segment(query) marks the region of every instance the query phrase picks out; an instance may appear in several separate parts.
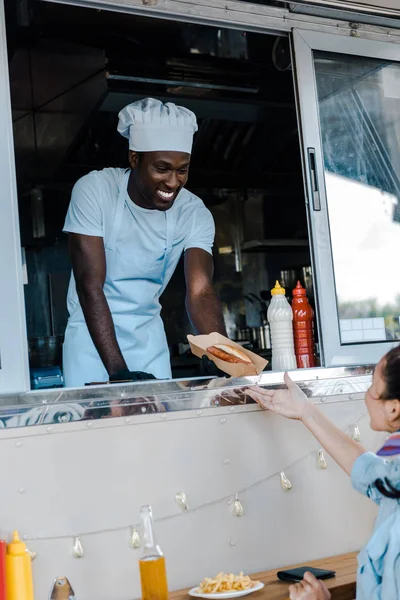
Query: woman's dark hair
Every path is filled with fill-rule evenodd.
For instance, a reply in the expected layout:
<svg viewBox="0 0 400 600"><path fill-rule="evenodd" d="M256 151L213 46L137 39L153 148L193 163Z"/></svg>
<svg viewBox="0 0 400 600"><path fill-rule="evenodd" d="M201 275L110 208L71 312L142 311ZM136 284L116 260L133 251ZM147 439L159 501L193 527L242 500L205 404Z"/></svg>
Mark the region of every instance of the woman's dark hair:
<svg viewBox="0 0 400 600"><path fill-rule="evenodd" d="M382 371L382 377L385 383L385 391L381 397L382 400L387 400L400 399L400 346L397 346L388 352L385 357L384 365Z"/></svg>
<svg viewBox="0 0 400 600"><path fill-rule="evenodd" d="M400 489L395 488L386 477L384 480L378 478L374 483L375 486L382 495L388 498L393 499L400 499Z"/></svg>
<svg viewBox="0 0 400 600"><path fill-rule="evenodd" d="M379 399L384 400L391 400L396 399L400 400L400 346L397 346L386 354L382 372L382 377L385 383L385 390ZM378 478L374 483L375 486L382 495L391 499L400 499L400 489L394 487L386 477L384 480Z"/></svg>

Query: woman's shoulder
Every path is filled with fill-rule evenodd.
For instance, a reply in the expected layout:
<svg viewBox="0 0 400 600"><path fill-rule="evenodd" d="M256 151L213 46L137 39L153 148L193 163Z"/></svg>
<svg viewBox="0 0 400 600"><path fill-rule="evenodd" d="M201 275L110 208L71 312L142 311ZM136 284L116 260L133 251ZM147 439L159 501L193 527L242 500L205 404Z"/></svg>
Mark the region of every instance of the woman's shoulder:
<svg viewBox="0 0 400 600"><path fill-rule="evenodd" d="M400 455L395 456L390 459L381 457L371 452L365 452L357 458L353 466L351 477L353 487L358 491L366 495L376 502L379 503L383 496L376 487L375 482L380 479L384 484L388 480L392 486L396 488L400 488Z"/></svg>

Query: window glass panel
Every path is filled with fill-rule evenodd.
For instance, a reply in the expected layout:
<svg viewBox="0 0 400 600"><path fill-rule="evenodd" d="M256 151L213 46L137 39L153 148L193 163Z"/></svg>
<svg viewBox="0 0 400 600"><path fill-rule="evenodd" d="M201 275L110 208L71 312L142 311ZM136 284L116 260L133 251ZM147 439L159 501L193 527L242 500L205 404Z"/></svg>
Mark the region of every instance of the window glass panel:
<svg viewBox="0 0 400 600"><path fill-rule="evenodd" d="M377 342L400 339L400 271L399 266L400 248L400 64L368 58L314 51L314 56L323 149L328 210L341 340L341 344Z"/></svg>

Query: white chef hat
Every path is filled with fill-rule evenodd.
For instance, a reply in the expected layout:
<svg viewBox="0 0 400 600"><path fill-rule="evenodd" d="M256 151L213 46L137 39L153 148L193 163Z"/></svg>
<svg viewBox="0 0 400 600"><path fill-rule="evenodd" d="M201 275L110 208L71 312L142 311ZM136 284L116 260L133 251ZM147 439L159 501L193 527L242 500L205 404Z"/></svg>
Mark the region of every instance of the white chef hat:
<svg viewBox="0 0 400 600"><path fill-rule="evenodd" d="M193 112L184 107L177 106L172 103L163 103L157 99L147 98L128 105L119 112L118 132L129 140L129 149L138 152L163 151L175 151L191 153L194 133L198 130L196 118Z"/></svg>

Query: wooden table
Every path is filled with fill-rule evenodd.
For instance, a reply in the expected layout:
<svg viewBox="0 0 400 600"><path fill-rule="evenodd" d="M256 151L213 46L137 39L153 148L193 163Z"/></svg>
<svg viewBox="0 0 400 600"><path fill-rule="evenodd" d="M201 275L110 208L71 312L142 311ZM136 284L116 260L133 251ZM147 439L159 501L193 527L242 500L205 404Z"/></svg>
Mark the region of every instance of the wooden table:
<svg viewBox="0 0 400 600"><path fill-rule="evenodd" d="M301 564L263 572L252 575L252 579L258 580L262 581L265 585L263 589L251 595L251 600L286 600L289 598L288 591L288 583L280 582L276 576L276 571L305 565L325 569L334 570L336 573L336 577L325 581L326 584L332 595L332 600L355 600L356 594L357 552L341 555L313 561L307 561ZM170 593L170 600L186 600L189 598L187 589Z"/></svg>

